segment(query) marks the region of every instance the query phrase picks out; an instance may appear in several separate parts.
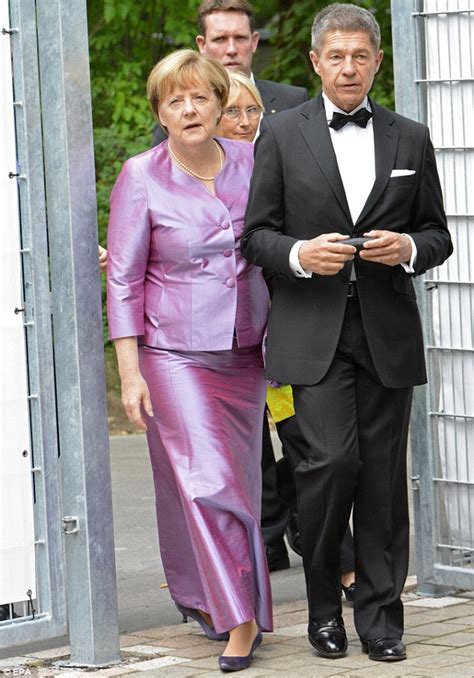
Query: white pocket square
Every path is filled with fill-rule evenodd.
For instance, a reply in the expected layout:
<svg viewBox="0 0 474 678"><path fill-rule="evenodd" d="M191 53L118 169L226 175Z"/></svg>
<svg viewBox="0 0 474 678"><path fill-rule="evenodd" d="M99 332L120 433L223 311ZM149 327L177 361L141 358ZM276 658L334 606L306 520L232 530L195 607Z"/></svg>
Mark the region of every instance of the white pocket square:
<svg viewBox="0 0 474 678"><path fill-rule="evenodd" d="M407 169L393 169L390 176L391 178L396 177L413 175L416 173L415 170Z"/></svg>

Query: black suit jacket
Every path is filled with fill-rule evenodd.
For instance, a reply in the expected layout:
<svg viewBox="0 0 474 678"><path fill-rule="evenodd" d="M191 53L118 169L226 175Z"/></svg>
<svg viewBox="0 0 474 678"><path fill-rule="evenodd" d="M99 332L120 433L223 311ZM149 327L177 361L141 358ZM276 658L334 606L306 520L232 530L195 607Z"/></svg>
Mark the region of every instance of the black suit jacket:
<svg viewBox="0 0 474 678"><path fill-rule="evenodd" d="M265 115L267 115L293 108L308 100L308 93L306 88L287 85L266 80L255 79L255 83L261 95L265 110ZM156 146L167 138L167 134L160 125L156 125L153 132L152 146Z"/></svg>
<svg viewBox="0 0 474 678"><path fill-rule="evenodd" d="M294 242L330 232L359 235L373 228L410 233L417 247L416 276L441 263L451 254L452 246L446 222L434 154L427 127L396 114L372 102L376 168L376 181L356 225L352 222L329 131L322 100L320 96L292 110L262 120L241 251L250 261L262 267L272 282L272 302L268 328L266 373L268 378L291 384L315 384L324 377L334 356L343 322L350 271L350 262L335 276L314 275L309 279L297 279L289 269L289 254ZM393 267L366 262L356 256L355 264L363 323L372 357L382 383L389 388L400 388L426 382L421 324L411 277L400 265ZM415 174L390 178L393 169L411 169Z"/></svg>
<svg viewBox="0 0 474 678"><path fill-rule="evenodd" d="M308 93L306 88L288 85L267 80L255 79L255 84L261 95L265 111L265 115L269 115L296 107L308 100Z"/></svg>

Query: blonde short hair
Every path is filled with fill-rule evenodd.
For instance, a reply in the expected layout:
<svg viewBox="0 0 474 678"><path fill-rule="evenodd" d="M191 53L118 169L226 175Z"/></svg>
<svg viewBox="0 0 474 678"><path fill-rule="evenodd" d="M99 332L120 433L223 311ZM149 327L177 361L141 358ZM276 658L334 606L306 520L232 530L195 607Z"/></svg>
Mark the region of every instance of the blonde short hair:
<svg viewBox="0 0 474 678"><path fill-rule="evenodd" d="M226 103L226 108L236 103L241 93L242 89L246 89L254 99L258 106L264 111L264 105L259 91L256 86L248 76L238 71L232 71L228 73L230 82L230 88L227 102Z"/></svg>
<svg viewBox="0 0 474 678"><path fill-rule="evenodd" d="M150 74L147 83L147 97L154 115L158 120L158 112L159 104L167 94L177 88L187 88L196 84L202 84L214 91L222 108L226 104L228 97L230 84L227 72L221 64L211 57L199 53L190 49L183 49L174 52L163 58L155 65Z"/></svg>

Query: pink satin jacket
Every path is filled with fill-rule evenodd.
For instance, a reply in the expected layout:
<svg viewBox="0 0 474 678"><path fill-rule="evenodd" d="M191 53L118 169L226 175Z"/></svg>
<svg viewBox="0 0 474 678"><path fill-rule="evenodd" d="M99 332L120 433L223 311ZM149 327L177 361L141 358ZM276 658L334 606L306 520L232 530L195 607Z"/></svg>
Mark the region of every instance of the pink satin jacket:
<svg viewBox="0 0 474 678"><path fill-rule="evenodd" d="M232 348L234 335L239 347L254 345L261 341L267 317L269 302L268 292L260 269L250 264L240 255L240 244L253 160L253 147L250 143L219 139L226 155L225 164L215 180L216 196L212 195L199 180L192 177L171 162L165 141L157 147L129 159L124 165L111 194L111 208L108 232L107 297L108 319L111 339L129 336L139 336L139 343L170 350L203 351L226 350Z"/></svg>

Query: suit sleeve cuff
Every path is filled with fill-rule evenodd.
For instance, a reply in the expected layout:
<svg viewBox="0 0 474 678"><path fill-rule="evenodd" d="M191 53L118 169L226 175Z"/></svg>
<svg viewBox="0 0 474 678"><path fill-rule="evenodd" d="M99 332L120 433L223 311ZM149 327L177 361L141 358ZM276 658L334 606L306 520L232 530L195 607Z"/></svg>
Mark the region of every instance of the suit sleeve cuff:
<svg viewBox="0 0 474 678"><path fill-rule="evenodd" d="M402 235L407 238L411 241L412 249L412 253L409 262L405 263L402 262L401 265L406 273L413 274L415 273L415 268L417 253L417 248L415 243L413 239L409 234L403 233Z"/></svg>
<svg viewBox="0 0 474 678"><path fill-rule="evenodd" d="M299 251L302 245L305 241L299 239L292 247L290 251L289 258L289 266L291 271L295 277L302 278L312 278L312 271L307 271L300 266L299 255Z"/></svg>

